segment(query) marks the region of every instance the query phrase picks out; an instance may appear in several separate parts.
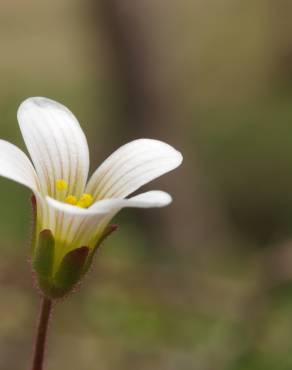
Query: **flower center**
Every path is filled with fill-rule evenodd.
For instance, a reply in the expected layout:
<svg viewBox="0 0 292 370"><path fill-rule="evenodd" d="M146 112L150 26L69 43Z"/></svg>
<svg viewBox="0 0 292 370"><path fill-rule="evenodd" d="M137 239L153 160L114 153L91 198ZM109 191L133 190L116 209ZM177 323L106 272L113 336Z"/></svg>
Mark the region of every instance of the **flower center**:
<svg viewBox="0 0 292 370"><path fill-rule="evenodd" d="M56 180L56 186L58 197L66 203L72 205L77 206L83 208L87 208L93 203L93 199L92 195L87 193L83 193L79 199L75 196L71 194L66 195L66 191L68 188L68 183L63 179L60 179Z"/></svg>
<svg viewBox="0 0 292 370"><path fill-rule="evenodd" d="M68 188L68 184L64 179L60 179L56 181L56 186L57 190L61 191L62 190L66 190Z"/></svg>

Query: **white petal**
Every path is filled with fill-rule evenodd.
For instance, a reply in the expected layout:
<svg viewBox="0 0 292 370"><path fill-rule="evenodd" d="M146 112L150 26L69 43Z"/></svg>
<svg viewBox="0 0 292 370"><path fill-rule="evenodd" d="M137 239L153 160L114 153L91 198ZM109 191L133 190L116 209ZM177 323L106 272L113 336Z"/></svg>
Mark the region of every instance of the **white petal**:
<svg viewBox="0 0 292 370"><path fill-rule="evenodd" d="M4 140L0 140L0 176L6 177L19 183L29 188L35 192L39 191L39 184L37 176L32 164L29 159L24 152L14 145Z"/></svg>
<svg viewBox="0 0 292 370"><path fill-rule="evenodd" d="M87 141L81 128L76 118L66 107L61 104L49 99L40 97L35 97L26 99L19 107L17 116L22 134L27 147L39 177L42 189L42 193L55 197L55 181L58 179L63 179L69 183L68 193L80 196L84 189L85 184L87 180L89 164L89 157Z"/></svg>
<svg viewBox="0 0 292 370"><path fill-rule="evenodd" d="M182 154L166 143L157 140L147 139L138 139L127 144L121 147L105 160L92 176L85 191L92 194L95 200L114 198L123 198L135 191L143 185L164 174L174 169L180 165L182 161Z"/></svg>
<svg viewBox="0 0 292 370"><path fill-rule="evenodd" d="M94 210L83 209L78 207L69 205L48 197L42 199L40 205L43 210L41 217L41 229L50 229L55 237L56 243L56 267L66 253L75 248L83 246L94 247L101 229L100 227L104 219L108 216L108 212L104 207Z"/></svg>
<svg viewBox="0 0 292 370"><path fill-rule="evenodd" d="M149 191L124 200L128 202L128 206L125 202L125 206L128 207L151 208L156 207L163 207L169 205L172 201L172 197L167 193L163 191L159 191L157 190L155 191Z"/></svg>
<svg viewBox="0 0 292 370"><path fill-rule="evenodd" d="M128 199L119 198L105 199L97 202L92 205L89 209L91 211L96 210L94 211L107 209L109 213L119 210L126 207L137 208L145 208L162 207L167 205L171 203L172 199L168 193L161 191L149 191L135 196Z"/></svg>
<svg viewBox="0 0 292 370"><path fill-rule="evenodd" d="M90 208L83 208L76 206L71 205L57 200L47 196L46 201L55 209L68 214L79 216L84 216L100 214L104 214L108 213L111 208L105 204L104 206L98 207L98 209Z"/></svg>

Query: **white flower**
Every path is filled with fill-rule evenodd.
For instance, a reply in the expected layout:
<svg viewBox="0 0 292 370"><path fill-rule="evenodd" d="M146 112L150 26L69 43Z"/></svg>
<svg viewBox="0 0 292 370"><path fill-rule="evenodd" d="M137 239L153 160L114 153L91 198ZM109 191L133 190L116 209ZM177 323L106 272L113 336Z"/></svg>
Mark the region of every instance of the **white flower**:
<svg viewBox="0 0 292 370"><path fill-rule="evenodd" d="M25 153L11 143L0 140L0 175L22 184L31 189L35 196L37 204L36 231L37 237L42 230L47 229L51 231L55 240L54 272L56 272L64 256L70 251L80 247L86 246L93 250L108 223L119 210L125 207L139 207L144 208L165 206L171 202L170 194L160 191L150 191L130 198L126 198L143 185L180 165L182 161L182 155L171 146L158 140L146 139L135 140L119 148L99 166L88 181L89 161L89 152L86 138L75 116L64 106L59 103L43 97L35 97L26 99L20 106L17 115L22 135L31 158L32 163Z"/></svg>

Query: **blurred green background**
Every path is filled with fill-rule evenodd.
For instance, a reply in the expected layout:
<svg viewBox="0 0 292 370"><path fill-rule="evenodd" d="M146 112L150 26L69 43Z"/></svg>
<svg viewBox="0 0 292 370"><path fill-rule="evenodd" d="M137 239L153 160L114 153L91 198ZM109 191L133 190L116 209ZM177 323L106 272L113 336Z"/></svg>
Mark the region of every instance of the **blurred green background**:
<svg viewBox="0 0 292 370"><path fill-rule="evenodd" d="M62 102L77 115L89 141L92 170L117 147L137 137L157 138L168 142L184 153L183 167L149 185L146 189L163 189L173 194L174 202L170 207L157 210L124 210L115 221L121 225L119 231L106 242L96 259L95 266L78 292L56 306L50 332L47 370L60 369L146 370L287 370L292 368L292 36L292 3L286 0L189 0L173 1L87 0L15 1L1 0L0 5L0 137L24 148L16 119L16 110L21 101L30 96L46 96ZM37 313L38 295L33 289L29 259L31 216L28 191L4 178L0 180L1 203L0 222L1 241L0 260L0 369L28 369Z"/></svg>

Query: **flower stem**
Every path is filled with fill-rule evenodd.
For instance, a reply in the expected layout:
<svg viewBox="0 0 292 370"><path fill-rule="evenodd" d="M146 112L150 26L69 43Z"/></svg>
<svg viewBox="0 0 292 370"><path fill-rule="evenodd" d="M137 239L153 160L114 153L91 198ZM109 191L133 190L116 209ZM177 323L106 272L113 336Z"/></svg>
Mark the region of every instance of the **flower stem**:
<svg viewBox="0 0 292 370"><path fill-rule="evenodd" d="M43 370L44 360L44 356L46 344L48 325L51 313L52 307L52 300L45 297L42 298L40 313L39 322L37 330L33 358L32 370Z"/></svg>

